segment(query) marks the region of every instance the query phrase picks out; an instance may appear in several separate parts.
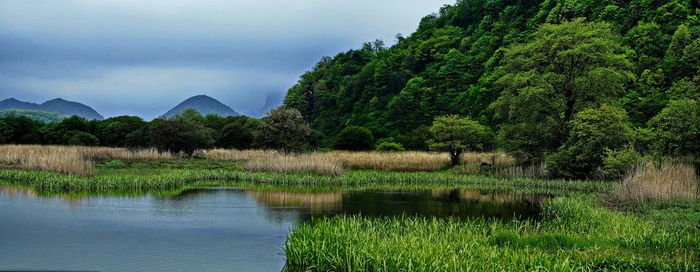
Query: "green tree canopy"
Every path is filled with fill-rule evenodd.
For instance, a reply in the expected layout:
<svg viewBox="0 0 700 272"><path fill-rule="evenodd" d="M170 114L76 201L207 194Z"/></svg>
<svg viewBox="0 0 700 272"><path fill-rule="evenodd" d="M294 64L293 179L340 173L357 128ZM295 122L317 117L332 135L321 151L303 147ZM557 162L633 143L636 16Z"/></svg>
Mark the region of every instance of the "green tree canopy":
<svg viewBox="0 0 700 272"><path fill-rule="evenodd" d="M202 116L195 112L188 113L189 109L170 118L157 118L150 123L148 130L148 136L151 140L151 144L159 150L169 152L178 153L182 152L190 157L196 150L213 147L214 141L211 129L204 126L201 122Z"/></svg>
<svg viewBox="0 0 700 272"><path fill-rule="evenodd" d="M655 150L663 154L681 156L693 156L698 157L700 153L700 104L699 100L683 99L671 101L663 111L649 121L649 126L657 137L654 144Z"/></svg>
<svg viewBox="0 0 700 272"><path fill-rule="evenodd" d="M495 83L496 89L501 91L501 95L491 106L496 118L503 121L500 134L509 150L519 152L527 160L542 158L542 154L555 151L567 138L570 121L575 113L584 109L596 106L613 98L621 96L627 85L635 77L631 73L633 66L628 58L631 50L620 43L621 37L613 32L607 23L586 22L581 18L557 25L543 24L534 34L531 42L515 45L508 48L498 69L502 75Z"/></svg>
<svg viewBox="0 0 700 272"><path fill-rule="evenodd" d="M448 115L435 118L432 125L429 129L433 137L429 140L430 148L435 150L448 152L451 158L452 165L458 165L461 160L461 156L464 151L480 151L488 148L492 145L494 136L490 129L467 117L461 117L457 115Z"/></svg>
<svg viewBox="0 0 700 272"><path fill-rule="evenodd" d="M633 143L633 131L630 126L626 112L622 109L605 104L598 108L584 110L576 114L571 123L570 137L558 152L548 157L547 164L547 169L552 176L568 178L589 178L594 176L597 169L603 166L603 160L606 150L617 150Z"/></svg>
<svg viewBox="0 0 700 272"><path fill-rule="evenodd" d="M281 151L285 153L302 152L309 149L309 138L311 134L311 129L298 110L279 107L272 110L264 117L259 125L257 133L257 138L261 147L273 149Z"/></svg>

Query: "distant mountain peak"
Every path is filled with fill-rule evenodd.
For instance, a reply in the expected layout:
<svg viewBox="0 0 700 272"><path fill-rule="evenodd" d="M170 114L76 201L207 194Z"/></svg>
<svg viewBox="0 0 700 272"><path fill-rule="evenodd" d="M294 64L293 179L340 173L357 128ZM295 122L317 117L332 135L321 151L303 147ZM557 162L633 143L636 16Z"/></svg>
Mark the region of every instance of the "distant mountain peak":
<svg viewBox="0 0 700 272"><path fill-rule="evenodd" d="M192 108L196 110L203 115L211 114L215 114L221 116L234 116L239 115L235 110L215 99L209 96L201 94L199 95L193 96L185 100L167 112L162 116L167 117L171 117L187 109Z"/></svg>
<svg viewBox="0 0 700 272"><path fill-rule="evenodd" d="M21 101L14 98L11 98L0 101L0 110L16 109L19 110L37 110L52 113L56 113L63 116L70 116L75 115L90 119L101 120L105 118L92 108L81 103L70 101L60 98L49 100L41 104Z"/></svg>

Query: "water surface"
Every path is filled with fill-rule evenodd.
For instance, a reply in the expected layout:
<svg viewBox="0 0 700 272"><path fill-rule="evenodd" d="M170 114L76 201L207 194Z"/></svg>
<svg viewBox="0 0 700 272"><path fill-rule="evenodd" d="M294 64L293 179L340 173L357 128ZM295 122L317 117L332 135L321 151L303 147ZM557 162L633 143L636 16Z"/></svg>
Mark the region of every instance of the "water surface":
<svg viewBox="0 0 700 272"><path fill-rule="evenodd" d="M79 197L54 196L50 197L39 196L29 189L0 186L0 270L78 270L101 271L280 271L284 265L283 245L289 229L317 217L331 216L339 214L360 214L364 216L394 216L398 215L440 217L536 218L539 213L538 203L547 196L506 192L464 190L377 190L355 191L334 190L312 191L295 189L212 187L187 189L173 196L146 195L133 197L107 196Z"/></svg>

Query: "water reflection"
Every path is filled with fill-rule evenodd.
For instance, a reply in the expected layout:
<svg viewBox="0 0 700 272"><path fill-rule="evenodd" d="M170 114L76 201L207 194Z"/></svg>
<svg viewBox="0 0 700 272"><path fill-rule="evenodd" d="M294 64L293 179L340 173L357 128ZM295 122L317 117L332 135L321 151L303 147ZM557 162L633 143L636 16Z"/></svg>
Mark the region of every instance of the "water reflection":
<svg viewBox="0 0 700 272"><path fill-rule="evenodd" d="M243 267L245 271L278 271L285 265L281 248L288 231L293 226L313 218L341 214L360 214L364 216L396 216L405 214L411 216L439 217L536 218L539 213L539 203L548 196L497 191L484 191L457 189L447 190L310 190L306 188L257 188L216 187L194 188L163 196L150 194L138 196L43 196L30 189L4 186L0 187L0 270L88 270L111 271L228 271Z"/></svg>

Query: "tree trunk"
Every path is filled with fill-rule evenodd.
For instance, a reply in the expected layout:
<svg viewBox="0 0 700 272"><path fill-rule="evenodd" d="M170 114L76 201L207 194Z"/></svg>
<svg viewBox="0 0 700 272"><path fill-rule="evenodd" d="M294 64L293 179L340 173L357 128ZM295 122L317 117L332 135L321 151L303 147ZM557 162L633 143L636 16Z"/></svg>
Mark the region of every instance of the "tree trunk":
<svg viewBox="0 0 700 272"><path fill-rule="evenodd" d="M456 166L460 163L461 159L461 150L453 150L455 151L450 151L451 160L451 164L452 166Z"/></svg>

